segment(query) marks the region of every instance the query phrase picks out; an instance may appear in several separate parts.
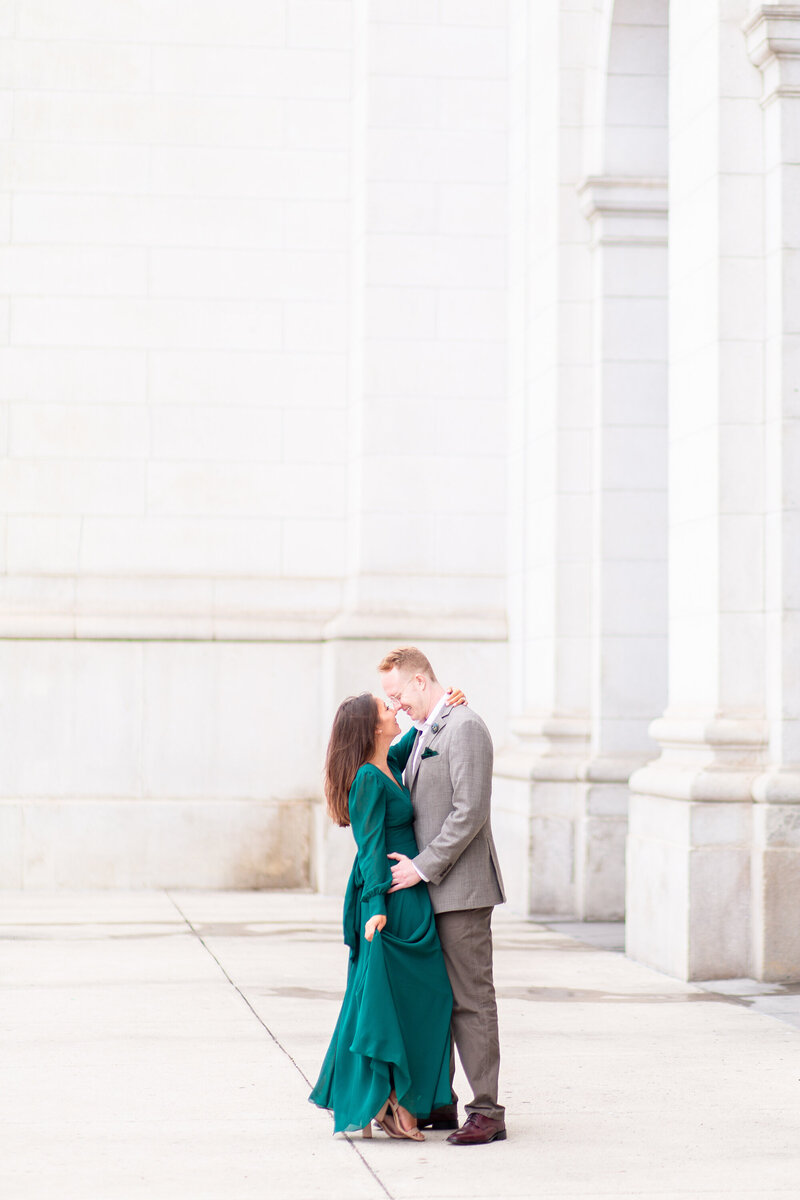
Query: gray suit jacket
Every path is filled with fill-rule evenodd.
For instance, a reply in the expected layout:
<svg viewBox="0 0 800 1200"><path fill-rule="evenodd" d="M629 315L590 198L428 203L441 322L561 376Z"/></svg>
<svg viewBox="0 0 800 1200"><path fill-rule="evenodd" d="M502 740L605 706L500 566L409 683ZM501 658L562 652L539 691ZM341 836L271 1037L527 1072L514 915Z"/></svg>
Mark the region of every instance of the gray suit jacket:
<svg viewBox="0 0 800 1200"><path fill-rule="evenodd" d="M430 894L434 912L442 912L493 906L506 900L491 829L490 812L493 758L492 741L485 723L468 706L446 707L434 723L437 731L425 733L422 753L415 773L407 766L405 780L410 792L415 814L415 835L421 851L413 862L430 882Z"/></svg>

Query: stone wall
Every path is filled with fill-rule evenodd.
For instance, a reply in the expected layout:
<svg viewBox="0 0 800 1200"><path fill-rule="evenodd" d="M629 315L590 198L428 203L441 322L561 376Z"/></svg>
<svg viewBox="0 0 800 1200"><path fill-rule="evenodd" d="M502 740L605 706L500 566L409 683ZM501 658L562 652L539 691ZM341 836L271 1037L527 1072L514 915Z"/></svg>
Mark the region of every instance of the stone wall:
<svg viewBox="0 0 800 1200"><path fill-rule="evenodd" d="M331 0L152 0L131 4L13 0L0 10L2 193L0 197L0 449L0 638L2 884L14 886L95 885L297 886L310 882L323 750L332 709L347 689L375 688L375 662L397 640L458 646L459 675L502 736L504 721L504 33L502 8ZM493 678L481 684L487 649Z"/></svg>

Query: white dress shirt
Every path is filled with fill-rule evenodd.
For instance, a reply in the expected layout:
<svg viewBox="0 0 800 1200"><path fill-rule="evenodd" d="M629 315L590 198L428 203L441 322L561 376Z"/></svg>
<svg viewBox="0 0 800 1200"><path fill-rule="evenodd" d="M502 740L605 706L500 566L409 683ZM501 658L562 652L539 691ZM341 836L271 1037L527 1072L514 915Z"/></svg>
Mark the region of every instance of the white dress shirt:
<svg viewBox="0 0 800 1200"><path fill-rule="evenodd" d="M419 764L426 732L433 725L443 709L447 699L447 694L444 694L424 722L413 722L420 733L415 742L407 772L409 780L412 778Z"/></svg>

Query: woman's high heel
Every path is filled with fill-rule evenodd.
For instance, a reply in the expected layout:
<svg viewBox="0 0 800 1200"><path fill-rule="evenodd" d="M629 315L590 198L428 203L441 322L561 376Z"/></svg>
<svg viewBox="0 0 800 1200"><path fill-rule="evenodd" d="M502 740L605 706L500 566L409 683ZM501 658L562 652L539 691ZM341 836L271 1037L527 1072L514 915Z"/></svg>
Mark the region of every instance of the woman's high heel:
<svg viewBox="0 0 800 1200"><path fill-rule="evenodd" d="M391 1138L400 1139L404 1137L404 1133L399 1131L392 1116L389 1111L391 1101L387 1101L375 1117L374 1122ZM372 1137L371 1128L369 1135L364 1131L363 1137Z"/></svg>
<svg viewBox="0 0 800 1200"><path fill-rule="evenodd" d="M374 1118L374 1123L380 1127L391 1139L408 1139L418 1141L425 1141L424 1136L416 1126L409 1130L405 1128L400 1118L399 1107L395 1096L391 1096ZM371 1139L373 1134L371 1125L362 1129L362 1138Z"/></svg>
<svg viewBox="0 0 800 1200"><path fill-rule="evenodd" d="M424 1135L415 1123L411 1128L407 1128L403 1125L400 1113L400 1107L396 1097L390 1096L388 1103L391 1110L394 1121L393 1121L400 1133L394 1136L401 1136L419 1142L426 1140Z"/></svg>

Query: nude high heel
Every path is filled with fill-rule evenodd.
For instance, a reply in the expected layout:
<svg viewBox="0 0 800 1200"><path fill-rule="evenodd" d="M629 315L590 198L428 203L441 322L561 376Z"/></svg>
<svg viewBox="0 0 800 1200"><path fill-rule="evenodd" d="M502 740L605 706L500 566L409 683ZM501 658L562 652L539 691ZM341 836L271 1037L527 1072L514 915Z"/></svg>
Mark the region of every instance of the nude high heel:
<svg viewBox="0 0 800 1200"><path fill-rule="evenodd" d="M426 1141L424 1135L415 1125L408 1130L403 1124L400 1116L399 1105L393 1093L373 1120L391 1139L408 1139L416 1141ZM362 1139L372 1140L372 1123L362 1128Z"/></svg>
<svg viewBox="0 0 800 1200"><path fill-rule="evenodd" d="M394 1136L401 1136L419 1142L426 1141L425 1136L415 1123L412 1127L407 1128L403 1125L399 1109L399 1104L396 1098L390 1097L388 1103L391 1110L395 1125L400 1132Z"/></svg>
<svg viewBox="0 0 800 1200"><path fill-rule="evenodd" d="M399 1131L392 1116L389 1111L392 1102L387 1100L373 1120L390 1138L401 1139L406 1135ZM371 1137L371 1129L369 1134L364 1133L364 1136Z"/></svg>

